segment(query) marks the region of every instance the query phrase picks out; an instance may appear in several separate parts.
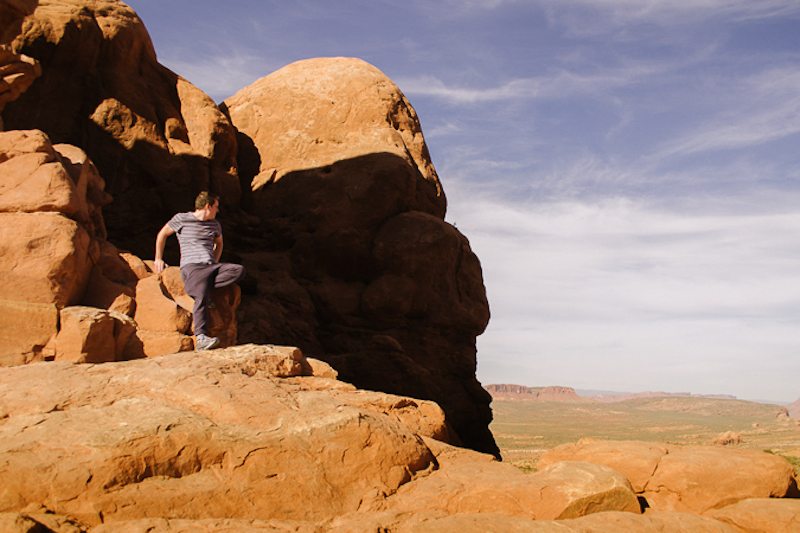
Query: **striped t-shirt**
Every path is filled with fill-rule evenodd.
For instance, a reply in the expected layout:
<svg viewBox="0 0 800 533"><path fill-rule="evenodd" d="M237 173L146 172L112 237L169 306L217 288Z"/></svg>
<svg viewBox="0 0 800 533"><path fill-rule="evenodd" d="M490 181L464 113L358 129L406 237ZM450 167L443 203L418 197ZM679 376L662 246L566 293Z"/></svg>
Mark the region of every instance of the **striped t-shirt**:
<svg viewBox="0 0 800 533"><path fill-rule="evenodd" d="M215 263L214 252L214 239L222 235L220 223L215 218L204 221L197 219L192 212L175 214L168 224L176 233L180 248L180 266L183 267L190 264L201 263Z"/></svg>

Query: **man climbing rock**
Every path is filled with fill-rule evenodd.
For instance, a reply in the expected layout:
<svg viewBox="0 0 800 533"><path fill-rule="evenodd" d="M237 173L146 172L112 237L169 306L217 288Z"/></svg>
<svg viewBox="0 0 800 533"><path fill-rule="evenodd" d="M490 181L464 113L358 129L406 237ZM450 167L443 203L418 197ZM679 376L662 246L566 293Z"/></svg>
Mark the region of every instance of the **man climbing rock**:
<svg viewBox="0 0 800 533"><path fill-rule="evenodd" d="M180 270L186 293L194 299L193 318L193 331L196 339L195 346L197 350L209 350L219 345L219 338L208 336L208 308L212 305L211 294L213 289L227 286L237 282L246 274L243 266L229 263L219 263L223 248L223 241L220 223L216 219L219 209L219 198L208 192L202 192L195 198L195 211L175 214L162 228L157 235L154 264L156 273L160 274L166 267L163 257L166 239L176 233L180 248Z"/></svg>

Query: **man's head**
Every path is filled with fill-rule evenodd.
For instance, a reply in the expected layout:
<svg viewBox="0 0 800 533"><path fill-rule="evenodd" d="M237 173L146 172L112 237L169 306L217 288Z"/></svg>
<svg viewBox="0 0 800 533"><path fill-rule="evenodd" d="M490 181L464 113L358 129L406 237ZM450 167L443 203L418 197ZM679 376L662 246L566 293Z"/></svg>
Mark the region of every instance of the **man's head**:
<svg viewBox="0 0 800 533"><path fill-rule="evenodd" d="M205 208L208 205L213 205L219 198L218 196L207 191L202 191L197 197L195 201L195 208L198 210Z"/></svg>
<svg viewBox="0 0 800 533"><path fill-rule="evenodd" d="M205 220L214 219L219 211L219 205L218 196L217 196L206 191L200 193L196 199L195 204L196 209L194 213L197 218L201 220Z"/></svg>

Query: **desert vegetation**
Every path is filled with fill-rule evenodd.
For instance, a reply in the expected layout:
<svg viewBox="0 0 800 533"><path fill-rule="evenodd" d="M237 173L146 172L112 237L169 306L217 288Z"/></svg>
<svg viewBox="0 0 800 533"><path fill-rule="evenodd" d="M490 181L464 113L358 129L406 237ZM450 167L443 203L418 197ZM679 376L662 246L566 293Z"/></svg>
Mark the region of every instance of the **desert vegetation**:
<svg viewBox="0 0 800 533"><path fill-rule="evenodd" d="M719 436L731 432L735 441L723 446L732 448L767 451L787 458L800 474L800 421L789 417L784 407L737 400L674 397L634 399L616 403L567 403L527 400L493 400L492 405L494 419L491 428L502 454L503 459L525 470L534 471L542 453L561 444L577 442L582 439L625 440L636 440L684 445L713 444Z"/></svg>

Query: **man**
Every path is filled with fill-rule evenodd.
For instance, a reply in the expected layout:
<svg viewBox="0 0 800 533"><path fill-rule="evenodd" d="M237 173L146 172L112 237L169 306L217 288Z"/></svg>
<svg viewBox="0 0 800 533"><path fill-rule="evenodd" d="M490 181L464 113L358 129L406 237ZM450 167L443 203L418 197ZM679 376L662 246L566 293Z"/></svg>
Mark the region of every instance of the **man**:
<svg viewBox="0 0 800 533"><path fill-rule="evenodd" d="M167 266L163 260L163 253L166 241L170 235L177 234L180 250L180 270L186 293L194 299L193 318L193 331L196 339L195 346L197 350L209 350L219 345L219 338L208 336L208 309L211 304L211 290L231 285L241 279L245 274L244 266L227 263L219 263L223 247L222 233L220 223L216 219L219 209L219 198L208 192L202 192L197 196L194 212L177 213L159 232L156 239L155 256L155 273L160 274Z"/></svg>

